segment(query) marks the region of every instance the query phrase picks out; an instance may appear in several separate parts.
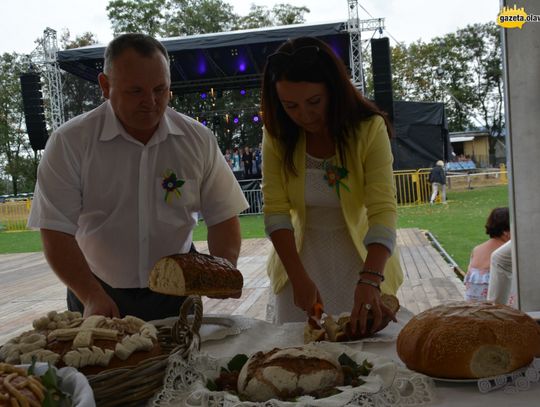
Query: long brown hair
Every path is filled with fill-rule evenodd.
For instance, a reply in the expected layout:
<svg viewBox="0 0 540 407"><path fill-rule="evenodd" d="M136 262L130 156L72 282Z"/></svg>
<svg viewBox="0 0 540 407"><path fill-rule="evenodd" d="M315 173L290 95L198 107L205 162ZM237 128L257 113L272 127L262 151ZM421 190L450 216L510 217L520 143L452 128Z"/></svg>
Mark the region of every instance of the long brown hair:
<svg viewBox="0 0 540 407"><path fill-rule="evenodd" d="M263 122L269 136L278 140L284 149L284 157L286 169L293 174L297 174L293 160L294 151L298 142L301 130L289 117L285 111L279 99L276 88L276 81L285 80L293 82L302 82L325 83L329 95L327 117L327 121L330 133L337 147L341 161L345 164L345 151L348 139L354 136L356 128L360 121L364 120L376 114L380 115L385 121L389 136L393 133L386 115L372 102L363 97L351 82L344 64L327 44L315 37L299 37L285 42L278 48L275 55L279 54L291 57L289 63L278 66L273 62L274 57L270 55L264 70L262 87L261 106ZM296 51L307 48L315 49L316 55L313 61L299 60L293 57Z"/></svg>

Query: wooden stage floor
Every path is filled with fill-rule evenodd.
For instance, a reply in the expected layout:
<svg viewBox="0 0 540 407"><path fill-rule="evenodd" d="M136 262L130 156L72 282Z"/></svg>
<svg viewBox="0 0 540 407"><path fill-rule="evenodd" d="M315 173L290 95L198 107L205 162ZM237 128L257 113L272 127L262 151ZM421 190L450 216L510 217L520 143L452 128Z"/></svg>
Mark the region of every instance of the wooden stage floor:
<svg viewBox="0 0 540 407"><path fill-rule="evenodd" d="M65 295L66 291L64 286L49 268L41 252L20 254L0 255L0 344L23 331L31 328L32 321L52 310L60 311L66 309ZM412 228L398 230L398 243L405 280L397 295L402 305L414 313L419 312L442 303L464 299L464 288L462 282L457 278L452 269L430 243L421 230ZM244 275L244 290L241 298L224 300L204 299L204 312L214 314L228 314L243 315L260 319L270 319L272 315L270 288L265 268L266 257L272 244L266 239L248 239L243 241L238 267ZM203 252L207 251L206 242L197 242L196 247Z"/></svg>

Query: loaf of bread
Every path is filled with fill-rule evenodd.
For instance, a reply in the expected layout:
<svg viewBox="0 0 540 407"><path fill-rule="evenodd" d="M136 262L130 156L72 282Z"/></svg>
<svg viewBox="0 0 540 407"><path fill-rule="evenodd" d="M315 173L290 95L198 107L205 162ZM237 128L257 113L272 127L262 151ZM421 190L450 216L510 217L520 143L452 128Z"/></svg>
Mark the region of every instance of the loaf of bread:
<svg viewBox="0 0 540 407"><path fill-rule="evenodd" d="M154 266L149 276L149 288L153 291L165 294L178 296L201 295L225 298L230 297L237 297L243 286L243 278L241 272L237 269L226 259L198 253L189 253L187 254L175 254L161 258Z"/></svg>
<svg viewBox="0 0 540 407"><path fill-rule="evenodd" d="M238 391L241 397L251 401L263 402L273 398L285 400L304 395L309 395L315 392L343 385L343 371L336 357L313 345L280 349L274 349L268 352L258 352L251 356L242 368L238 377Z"/></svg>
<svg viewBox="0 0 540 407"><path fill-rule="evenodd" d="M307 343L325 340L335 342L343 342L361 339L372 335L370 331L373 324L373 313L369 310L368 315L366 333L362 334L358 328L353 335L350 319L350 314L345 314L336 319L329 314L323 322L322 327L315 325L310 317L304 328L304 343ZM388 294L381 294L381 302L395 314L400 308L399 300L395 296ZM380 330L384 329L392 319L386 314L383 318Z"/></svg>
<svg viewBox="0 0 540 407"><path fill-rule="evenodd" d="M536 322L523 312L504 305L487 303L456 302L435 307L421 313L412 318L400 332L397 342L397 353L409 369L434 377L460 379L491 377L511 372L531 363L535 356L540 356L540 329Z"/></svg>

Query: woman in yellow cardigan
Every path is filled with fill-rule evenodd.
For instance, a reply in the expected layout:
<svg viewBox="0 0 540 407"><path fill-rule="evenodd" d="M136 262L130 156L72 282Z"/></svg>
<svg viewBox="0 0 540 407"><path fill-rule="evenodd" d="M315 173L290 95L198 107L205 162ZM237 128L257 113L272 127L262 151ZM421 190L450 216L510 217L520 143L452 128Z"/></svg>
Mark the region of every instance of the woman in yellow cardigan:
<svg viewBox="0 0 540 407"><path fill-rule="evenodd" d="M372 310L375 318L371 333L377 332L383 315L394 315L380 301L380 292L396 294L403 278L396 250L396 207L389 136L390 128L382 112L358 92L351 83L344 65L327 44L315 38L305 37L287 41L268 59L263 76L262 109L265 129L263 139L263 188L265 227L275 249L269 258L268 271L275 296L275 323L305 321L307 315L313 315L316 302L322 304L326 313L351 312L353 326L365 333L368 310Z"/></svg>

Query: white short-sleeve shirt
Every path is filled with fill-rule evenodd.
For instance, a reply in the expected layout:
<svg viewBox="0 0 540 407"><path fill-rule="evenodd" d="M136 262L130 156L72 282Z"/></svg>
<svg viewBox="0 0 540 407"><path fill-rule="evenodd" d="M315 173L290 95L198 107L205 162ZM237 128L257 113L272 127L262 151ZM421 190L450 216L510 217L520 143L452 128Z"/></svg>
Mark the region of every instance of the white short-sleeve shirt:
<svg viewBox="0 0 540 407"><path fill-rule="evenodd" d="M192 119L167 108L158 128L148 143L144 145L127 134L116 117L109 102L105 102L99 107L64 124L49 139L38 169L38 178L28 227L50 229L74 235L93 273L108 284L118 288L134 288L147 287L148 274L155 262L163 256L190 251L192 231L200 211L208 227L227 220L246 209L248 205L236 180L219 149L215 138L209 129ZM167 191L163 181L175 174L179 187Z"/></svg>

